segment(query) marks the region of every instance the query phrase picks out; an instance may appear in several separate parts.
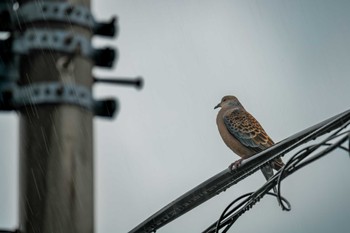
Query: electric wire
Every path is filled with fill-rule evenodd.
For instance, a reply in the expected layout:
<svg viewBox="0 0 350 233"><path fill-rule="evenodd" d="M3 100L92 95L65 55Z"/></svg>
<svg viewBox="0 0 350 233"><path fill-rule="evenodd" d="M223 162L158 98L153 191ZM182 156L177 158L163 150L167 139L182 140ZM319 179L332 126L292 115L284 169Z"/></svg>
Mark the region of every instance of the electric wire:
<svg viewBox="0 0 350 233"><path fill-rule="evenodd" d="M237 198L228 205L224 210L217 221L208 227L203 233L219 233L219 230L223 229L221 233L227 232L241 215L247 211L262 198L266 194L277 197L279 203L282 209L286 211L291 211L291 204L281 194L281 184L284 179L295 172L304 167L324 156L330 153L337 148L345 151L350 154L350 130L343 131L350 123L350 119L341 125L338 129L320 142L306 147L296 152L275 175L268 180L264 185L254 192L247 193ZM315 136L315 140L321 131L327 130L327 124L306 137ZM268 191L277 185L277 194ZM348 148L342 145L347 141L349 141ZM246 198L243 201L239 202L242 198ZM333 140L337 140L334 142L329 142ZM234 208L231 207L236 204ZM322 148L324 149L317 151Z"/></svg>
<svg viewBox="0 0 350 233"><path fill-rule="evenodd" d="M328 136L327 140L322 140L319 146L314 145L308 146L297 152L293 160L288 160L282 174L282 169L267 181L264 186L259 189L250 196L246 196L247 200L246 204L239 205L244 209L237 209L237 216L239 216L249 209L274 187L279 187L276 194L280 196L280 205L282 209L287 211L291 210L291 206L287 200L281 196L281 181L288 176L297 170L338 148L344 151L350 152L347 147L350 147L350 131L340 132L349 124L350 116L350 110L343 112L292 135L269 148L247 159L243 160L241 166L232 170L226 169L207 180L201 183L165 206L132 229L129 233L149 233L155 231L194 208L198 206L224 191L260 169L260 167L272 162L276 158L291 154L295 150L301 147L312 140L320 140L321 136L336 132ZM230 217L235 217L229 215L223 219L219 225L221 228L225 227L225 232L229 229L229 225L233 225L234 221L230 221ZM215 232L216 223L212 226L203 232ZM326 147L326 150L321 151L316 157L311 157L311 153L314 154ZM332 141L338 139L343 136L340 142L335 143ZM343 145L344 141L349 140L349 146ZM227 211L225 216L234 213ZM304 159L309 157L311 160Z"/></svg>

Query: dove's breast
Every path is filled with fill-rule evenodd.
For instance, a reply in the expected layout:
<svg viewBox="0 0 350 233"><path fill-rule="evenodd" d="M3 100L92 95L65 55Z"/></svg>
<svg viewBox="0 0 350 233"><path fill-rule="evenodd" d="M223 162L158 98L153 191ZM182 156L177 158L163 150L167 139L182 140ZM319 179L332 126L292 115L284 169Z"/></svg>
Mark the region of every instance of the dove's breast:
<svg viewBox="0 0 350 233"><path fill-rule="evenodd" d="M238 141L228 130L225 125L223 116L226 110L222 109L218 112L218 113L216 121L218 128L220 134L225 144L235 153L239 156L243 158L247 158L251 156L256 153L252 150L248 148Z"/></svg>

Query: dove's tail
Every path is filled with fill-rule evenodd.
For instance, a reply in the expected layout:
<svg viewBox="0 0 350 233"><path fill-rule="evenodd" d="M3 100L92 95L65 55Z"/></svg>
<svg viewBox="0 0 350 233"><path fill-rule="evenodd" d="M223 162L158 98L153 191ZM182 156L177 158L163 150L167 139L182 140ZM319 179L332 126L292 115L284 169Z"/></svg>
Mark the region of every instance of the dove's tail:
<svg viewBox="0 0 350 233"><path fill-rule="evenodd" d="M266 165L262 167L261 166L261 170L266 180L268 180L274 175L272 167L268 164ZM274 193L278 194L277 193L277 189L275 186L273 189Z"/></svg>
<svg viewBox="0 0 350 233"><path fill-rule="evenodd" d="M280 158L276 158L271 164L264 165L266 166L261 167L261 170L263 174L267 181L268 180L274 175L273 169L277 170L281 169L284 165L284 164ZM276 195L278 193L277 190L276 186L275 187L274 185L273 190ZM281 204L278 201L279 205Z"/></svg>
<svg viewBox="0 0 350 233"><path fill-rule="evenodd" d="M282 160L281 158L278 158L274 159L271 163L271 164L273 168L274 169L278 171L279 170L285 165Z"/></svg>

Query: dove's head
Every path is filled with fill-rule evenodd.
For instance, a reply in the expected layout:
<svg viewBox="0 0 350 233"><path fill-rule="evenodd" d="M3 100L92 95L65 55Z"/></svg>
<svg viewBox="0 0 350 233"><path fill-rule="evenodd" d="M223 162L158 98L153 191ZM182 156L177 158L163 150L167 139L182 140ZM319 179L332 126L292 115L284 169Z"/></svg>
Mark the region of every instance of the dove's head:
<svg viewBox="0 0 350 233"><path fill-rule="evenodd" d="M220 103L213 108L215 109L220 107L223 108L240 107L243 108L243 107L239 101L235 96L233 96L227 95L229 96L225 96L222 98Z"/></svg>

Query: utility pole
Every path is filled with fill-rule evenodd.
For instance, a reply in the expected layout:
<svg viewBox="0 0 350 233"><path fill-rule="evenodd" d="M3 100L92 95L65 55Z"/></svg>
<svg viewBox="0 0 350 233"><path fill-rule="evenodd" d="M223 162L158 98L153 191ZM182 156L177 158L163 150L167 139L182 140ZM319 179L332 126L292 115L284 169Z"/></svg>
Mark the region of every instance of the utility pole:
<svg viewBox="0 0 350 233"><path fill-rule="evenodd" d="M41 232L90 233L94 232L93 157L93 131L92 122L94 113L79 106L66 103L44 105L26 105L20 111L20 155L19 159L20 165L20 186L19 190L20 208L20 232L30 233ZM55 82L64 84L81 85L91 90L92 86L92 80L91 71L94 64L91 60L78 54L63 54L59 51L51 50L49 51L36 52L21 57L20 78L20 85L29 85L46 82ZM92 34L91 30L65 22L61 23L47 21L24 25L20 25L21 30L37 29L52 30L57 29L66 30L73 35L78 33L90 40ZM70 0L71 5L80 4L90 8L90 0ZM45 1L37 2L37 7L44 7ZM19 1L20 6L25 3L31 1ZM72 39L67 38L67 43Z"/></svg>
<svg viewBox="0 0 350 233"><path fill-rule="evenodd" d="M118 106L115 99L94 100L92 93L92 87L94 83L129 85L141 88L143 83L142 78L129 79L94 78L91 73L93 66L111 68L116 56L115 50L109 47L97 49L92 47L91 40L92 35L113 37L117 30L115 16L108 22L96 22L90 10L90 0L70 0L64 1L38 0L5 0L0 2L0 32L7 32L11 35L6 39L0 39L0 111L15 110L19 112L20 123L19 190L19 233L94 233L94 194L93 149L93 130L92 121L94 116L112 117Z"/></svg>
<svg viewBox="0 0 350 233"><path fill-rule="evenodd" d="M20 127L19 186L19 233L49 233L94 233L93 127L92 122L94 116L112 117L117 107L117 100L111 99L95 100L92 95L92 87L95 82L142 87L142 77L133 80L125 79L95 78L91 73L93 66L109 68L113 65L116 54L113 48L94 49L90 41L93 35L113 37L117 30L115 16L108 22L96 22L90 10L90 0L69 0L65 1L37 0L6 0L0 2L0 32L7 32L11 35L6 39L0 39L0 111L15 110L19 112Z"/></svg>

